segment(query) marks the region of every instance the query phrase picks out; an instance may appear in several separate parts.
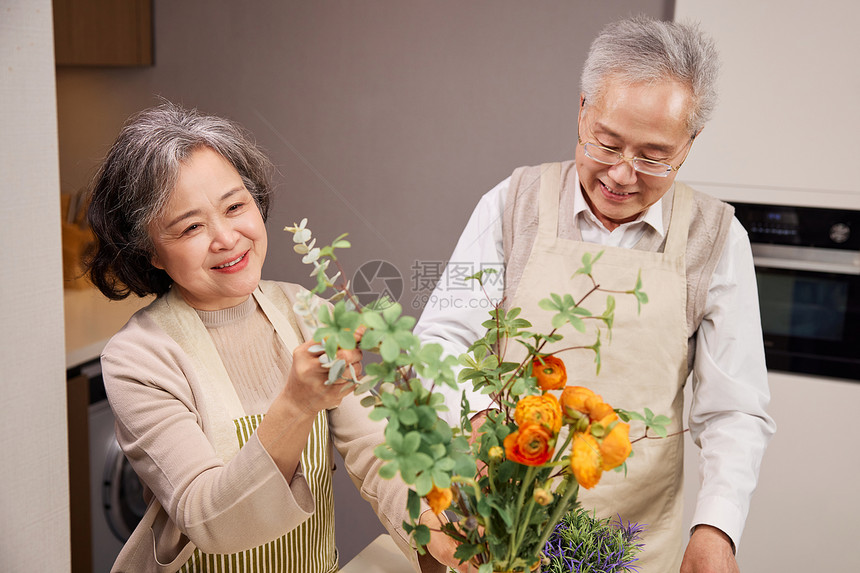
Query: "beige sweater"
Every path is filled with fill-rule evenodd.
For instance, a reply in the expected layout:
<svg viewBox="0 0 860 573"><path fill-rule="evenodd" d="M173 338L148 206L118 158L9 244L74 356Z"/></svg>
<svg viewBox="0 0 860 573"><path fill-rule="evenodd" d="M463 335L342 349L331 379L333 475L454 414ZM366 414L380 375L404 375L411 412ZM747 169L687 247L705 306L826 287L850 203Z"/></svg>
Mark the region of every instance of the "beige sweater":
<svg viewBox="0 0 860 573"><path fill-rule="evenodd" d="M307 519L315 507L306 480L299 472L288 484L255 435L226 461L216 453L216 422L228 408L212 398L219 395L204 372L206 366L187 354L178 343L159 326L151 309L162 299L135 314L103 350L102 365L108 397L115 414L117 439L133 467L147 487L147 496L156 496L172 522L164 527L175 526L205 553L232 553L260 545L291 530ZM416 564L415 555L401 526L405 516L407 488L399 479L383 480L377 474L382 461L373 456L373 448L383 441L384 424L371 421L355 396L349 395L327 415L332 441L342 455L350 476L405 554ZM283 290L291 302L301 287L283 283L268 283ZM299 326L296 333L299 340L310 337L312 333ZM225 359L229 371L231 360Z"/></svg>

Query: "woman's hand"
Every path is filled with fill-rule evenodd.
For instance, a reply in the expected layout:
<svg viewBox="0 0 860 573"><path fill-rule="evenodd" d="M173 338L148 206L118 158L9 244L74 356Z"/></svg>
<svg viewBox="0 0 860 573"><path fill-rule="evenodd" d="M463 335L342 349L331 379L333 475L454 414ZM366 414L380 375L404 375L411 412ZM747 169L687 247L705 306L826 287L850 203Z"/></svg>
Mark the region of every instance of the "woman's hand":
<svg viewBox="0 0 860 573"><path fill-rule="evenodd" d="M358 376L361 372L362 351L358 349L346 350L340 349L335 357L346 362L345 378L341 378L332 384L327 385L329 370L320 363L321 350L311 350L314 346L319 347L318 342L310 340L300 345L293 351L293 364L283 391L287 399L309 415L315 415L320 411L338 406L343 398L354 389L354 384L347 378L351 378L350 365Z"/></svg>
<svg viewBox="0 0 860 573"><path fill-rule="evenodd" d="M442 520L430 510L426 510L419 518L419 523L428 526L431 532L431 538L429 543L426 547L427 551L440 563L447 566L460 573L477 573L478 568L468 562L460 563L459 559L453 556L458 546L456 541L441 531Z"/></svg>
<svg viewBox="0 0 860 573"><path fill-rule="evenodd" d="M315 419L320 411L338 406L343 398L354 389L354 383L343 378L330 385L326 384L329 372L319 361L322 351L310 350L319 343L308 340L293 351L293 363L286 383L257 429L257 434L262 444L275 462L288 482L292 479ZM336 357L342 359L348 364L344 375L350 376L349 364L359 376L361 370L361 350L339 350Z"/></svg>

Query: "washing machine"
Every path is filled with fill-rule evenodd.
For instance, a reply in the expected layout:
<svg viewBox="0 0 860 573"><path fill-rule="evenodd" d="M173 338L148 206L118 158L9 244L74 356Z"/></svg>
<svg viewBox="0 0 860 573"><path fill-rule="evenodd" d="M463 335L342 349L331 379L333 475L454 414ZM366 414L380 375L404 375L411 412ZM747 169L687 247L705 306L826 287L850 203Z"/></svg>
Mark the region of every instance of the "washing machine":
<svg viewBox="0 0 860 573"><path fill-rule="evenodd" d="M90 402L88 409L90 496L90 511L93 573L108 573L124 543L144 514L146 507L143 498L143 487L121 450L115 438L114 418L105 394L100 368L97 362L82 369L90 380Z"/></svg>

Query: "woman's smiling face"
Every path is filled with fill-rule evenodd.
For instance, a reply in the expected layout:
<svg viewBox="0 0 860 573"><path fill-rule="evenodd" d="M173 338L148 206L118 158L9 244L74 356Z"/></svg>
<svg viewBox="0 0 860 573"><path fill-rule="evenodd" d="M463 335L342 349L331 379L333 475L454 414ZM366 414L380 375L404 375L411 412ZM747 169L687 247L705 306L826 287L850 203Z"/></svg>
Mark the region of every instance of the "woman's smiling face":
<svg viewBox="0 0 860 573"><path fill-rule="evenodd" d="M596 102L585 102L581 108L579 128L581 141L595 143L619 152L627 158L638 157L668 163L676 166L682 162L692 138L686 123L691 104L690 92L681 84L673 81L628 85L610 77L605 82L601 98ZM611 231L623 223L632 221L666 194L674 181L677 171L673 171L666 177L640 174L627 160L611 166L594 161L585 156L583 145L579 144L576 149L576 167L585 198L597 218Z"/></svg>
<svg viewBox="0 0 860 573"><path fill-rule="evenodd" d="M189 305L200 310L219 310L243 303L258 285L267 249L267 234L262 216L255 201L232 164L210 148L200 147L182 165L177 182L166 207L149 229L155 252L151 262L156 268L163 269L174 281L173 287L177 289Z"/></svg>

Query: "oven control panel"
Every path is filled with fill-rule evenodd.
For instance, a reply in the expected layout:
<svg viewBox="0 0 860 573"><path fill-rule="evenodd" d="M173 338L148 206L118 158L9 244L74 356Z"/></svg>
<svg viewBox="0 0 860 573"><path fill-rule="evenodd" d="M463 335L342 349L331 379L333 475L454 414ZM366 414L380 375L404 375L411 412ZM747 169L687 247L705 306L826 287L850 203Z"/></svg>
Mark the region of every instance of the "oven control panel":
<svg viewBox="0 0 860 573"><path fill-rule="evenodd" d="M733 202L736 216L748 232L751 243L764 243L833 249L860 250L860 211L778 205L769 205Z"/></svg>

